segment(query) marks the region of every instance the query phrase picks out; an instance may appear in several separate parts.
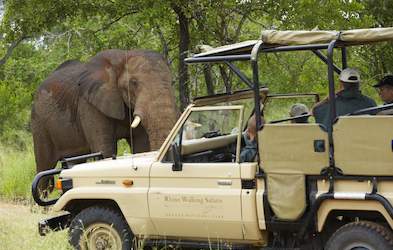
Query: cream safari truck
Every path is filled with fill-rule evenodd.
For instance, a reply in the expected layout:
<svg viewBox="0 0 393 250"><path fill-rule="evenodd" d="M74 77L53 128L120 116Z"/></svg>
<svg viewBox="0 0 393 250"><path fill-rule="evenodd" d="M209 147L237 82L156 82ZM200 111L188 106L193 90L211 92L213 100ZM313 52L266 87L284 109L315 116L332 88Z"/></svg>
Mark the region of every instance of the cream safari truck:
<svg viewBox="0 0 393 250"><path fill-rule="evenodd" d="M393 27L342 31L263 31L260 39L212 49L186 59L186 63L224 63L251 89L227 94L198 98L185 110L158 151L102 160L99 153L64 160L62 168L39 173L32 184L33 197L40 206L52 206L61 215L39 222L39 233L44 236L49 230L69 229L70 242L76 249L128 249L163 245L187 249L193 248L228 249L273 249L382 250L393 249L393 116L375 115L380 111L393 108L393 105L385 105L337 117L335 107L334 74L347 67L347 49L352 46L393 41ZM319 96L310 94L270 94L266 86L260 86L258 71L258 54L305 51L314 54L326 64L330 104L329 123L327 127L316 123L299 124L287 122L300 117L283 117L273 120L266 116L271 110L275 110L272 100L310 97L317 100ZM257 142L258 150L254 162L240 162L240 153L243 145L242 138L248 118L255 112L258 131ZM40 197L36 188L41 178L59 174L56 185L61 194L59 198L47 200ZM252 69L251 79L234 64L238 61L248 61ZM100 158L83 164L73 163L90 158ZM265 125L261 126L262 113L267 121ZM338 51L340 60L334 60L333 55Z"/></svg>

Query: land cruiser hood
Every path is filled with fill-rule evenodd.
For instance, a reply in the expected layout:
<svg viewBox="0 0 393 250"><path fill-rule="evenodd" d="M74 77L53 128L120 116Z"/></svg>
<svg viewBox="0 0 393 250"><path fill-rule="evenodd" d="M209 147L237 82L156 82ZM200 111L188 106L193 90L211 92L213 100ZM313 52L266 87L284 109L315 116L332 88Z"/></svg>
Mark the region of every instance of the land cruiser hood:
<svg viewBox="0 0 393 250"><path fill-rule="evenodd" d="M136 154L127 156L119 157L115 159L109 158L98 161L80 164L74 166L70 169L63 170L60 175L62 177L67 177L71 178L76 177L113 177L136 176L144 176L148 175L150 166L155 160L158 154L158 151L152 151L154 152L140 153Z"/></svg>

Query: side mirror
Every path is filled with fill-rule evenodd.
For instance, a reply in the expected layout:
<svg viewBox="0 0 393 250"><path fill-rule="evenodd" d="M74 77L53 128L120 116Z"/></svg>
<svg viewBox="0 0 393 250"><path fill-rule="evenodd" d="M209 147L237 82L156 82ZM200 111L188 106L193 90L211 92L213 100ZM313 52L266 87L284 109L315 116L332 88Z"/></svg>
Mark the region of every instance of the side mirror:
<svg viewBox="0 0 393 250"><path fill-rule="evenodd" d="M172 166L172 171L182 171L182 167L181 158L180 152L176 143L173 143L171 147L172 158L174 162Z"/></svg>

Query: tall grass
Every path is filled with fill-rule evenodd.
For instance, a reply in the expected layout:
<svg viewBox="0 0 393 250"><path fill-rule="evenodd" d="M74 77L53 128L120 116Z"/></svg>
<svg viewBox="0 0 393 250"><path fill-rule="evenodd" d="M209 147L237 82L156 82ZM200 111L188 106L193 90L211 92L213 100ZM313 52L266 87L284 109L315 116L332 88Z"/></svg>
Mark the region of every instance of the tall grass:
<svg viewBox="0 0 393 250"><path fill-rule="evenodd" d="M3 145L0 145L0 197L4 199L17 200L31 200L31 184L33 179L35 175L35 163L33 149L31 139L26 139L26 145L22 152L18 148L12 147L7 147Z"/></svg>
<svg viewBox="0 0 393 250"><path fill-rule="evenodd" d="M53 216L53 213L48 214L40 212L41 209L37 209L36 207L32 207L10 204L2 203L0 206L0 249L9 250L29 249L30 250L50 250L54 249L59 250L70 250L72 249L68 242L67 230L59 232L54 232L44 237L43 237L38 234L37 225L41 219Z"/></svg>

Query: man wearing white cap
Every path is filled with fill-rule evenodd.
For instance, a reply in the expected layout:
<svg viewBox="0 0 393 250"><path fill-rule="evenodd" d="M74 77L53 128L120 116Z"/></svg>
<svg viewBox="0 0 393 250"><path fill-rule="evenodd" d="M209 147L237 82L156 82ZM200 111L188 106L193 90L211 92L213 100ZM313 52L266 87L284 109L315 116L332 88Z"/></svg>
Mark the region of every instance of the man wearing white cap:
<svg viewBox="0 0 393 250"><path fill-rule="evenodd" d="M359 72L355 69L351 68L347 68L342 71L339 77L340 83L340 90L336 94L336 110L337 116L348 114L358 110L371 107L377 106L374 100L362 94L360 90L360 76ZM329 121L329 101L326 97L326 99L319 103L314 107L312 112L315 117L316 122L325 125L327 128Z"/></svg>

